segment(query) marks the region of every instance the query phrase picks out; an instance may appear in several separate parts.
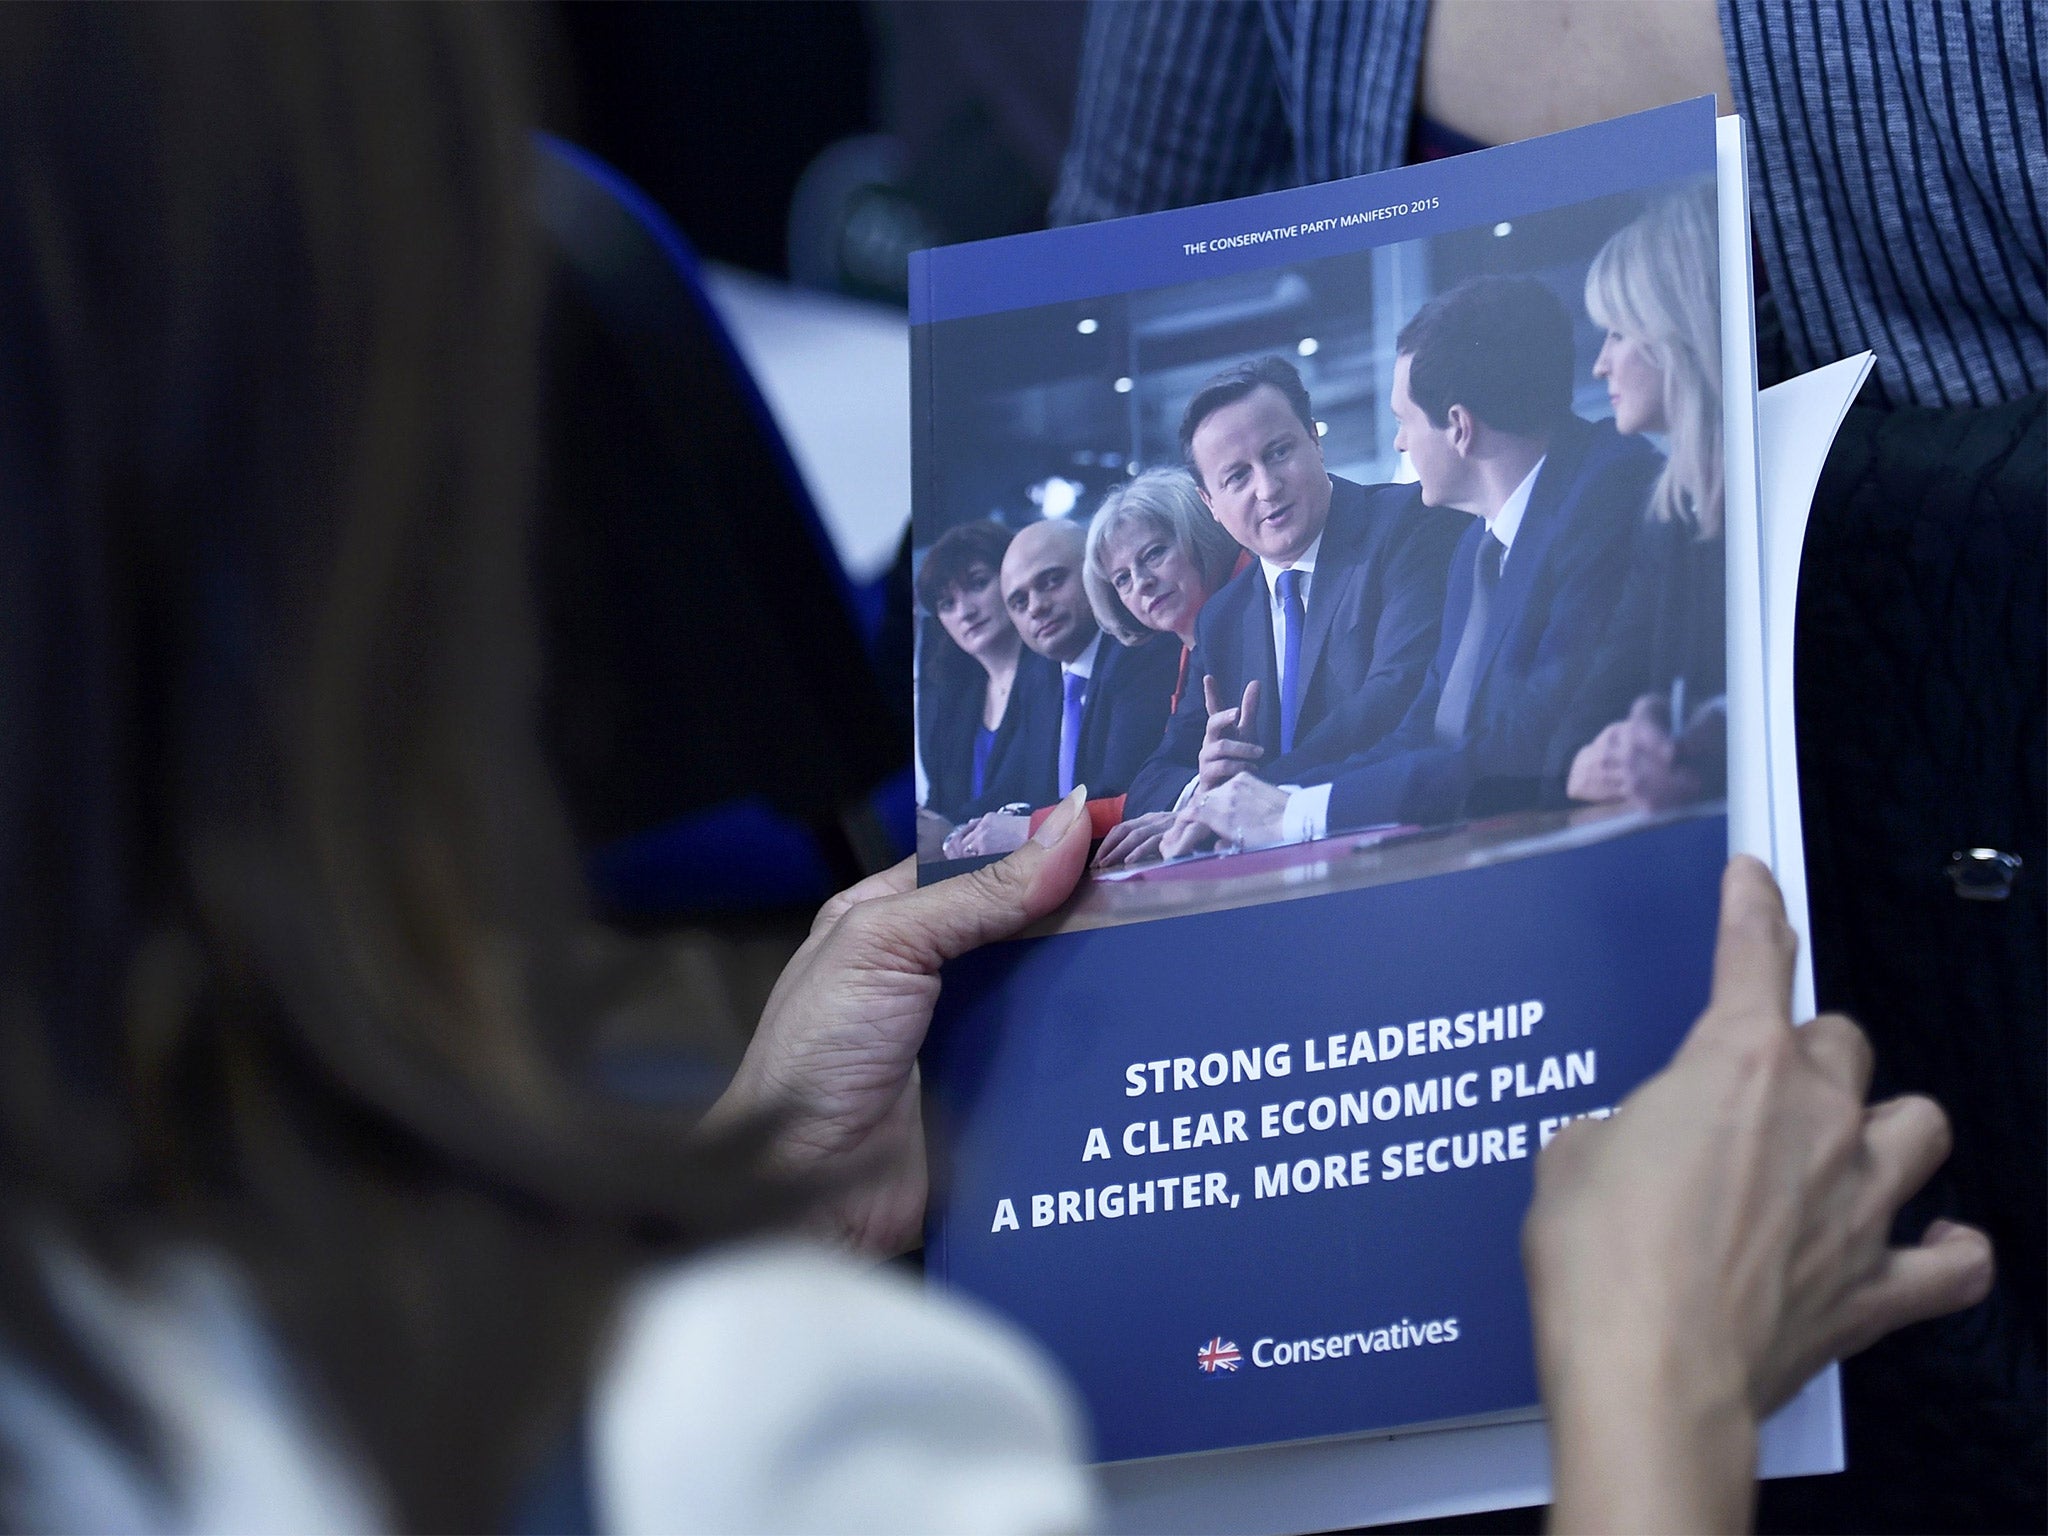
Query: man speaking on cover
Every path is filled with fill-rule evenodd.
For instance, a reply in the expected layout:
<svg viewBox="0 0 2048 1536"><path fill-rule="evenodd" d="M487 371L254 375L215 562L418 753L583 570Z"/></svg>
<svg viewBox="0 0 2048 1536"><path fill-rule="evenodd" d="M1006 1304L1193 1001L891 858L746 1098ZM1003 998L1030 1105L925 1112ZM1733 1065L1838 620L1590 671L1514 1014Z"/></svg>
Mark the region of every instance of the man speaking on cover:
<svg viewBox="0 0 2048 1536"><path fill-rule="evenodd" d="M1126 801L1127 817L1173 812L1249 767L1285 778L1296 766L1333 762L1375 745L1401 721L1423 683L1441 612L1447 569L1465 519L1421 505L1412 486L1362 486L1327 474L1310 401L1295 368L1273 356L1218 374L1197 391L1183 414L1179 439L1204 501L1218 522L1256 559L1212 597L1201 614L1189 674L1204 686L1187 689L1160 745L1133 779ZM1104 850L1132 856L1138 840L1111 833Z"/></svg>
<svg viewBox="0 0 2048 1536"><path fill-rule="evenodd" d="M1454 552L1435 659L1403 721L1387 738L1314 766L1297 759L1196 793L1163 848L1171 855L1216 838L1253 845L1319 837L1331 831L1395 822L1429 824L1535 805L1541 799L1549 742L1597 647L1622 587L1630 539L1660 462L1648 445L1571 414L1572 324L1559 299L1533 278L1486 277L1464 283L1426 304L1400 332L1390 403L1426 504L1475 514Z"/></svg>

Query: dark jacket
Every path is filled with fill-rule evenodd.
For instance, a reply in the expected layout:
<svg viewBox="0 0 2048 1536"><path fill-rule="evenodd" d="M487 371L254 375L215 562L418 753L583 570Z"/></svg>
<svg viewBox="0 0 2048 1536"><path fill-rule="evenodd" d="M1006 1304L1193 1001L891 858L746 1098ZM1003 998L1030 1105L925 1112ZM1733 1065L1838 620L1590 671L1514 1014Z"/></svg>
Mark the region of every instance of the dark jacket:
<svg viewBox="0 0 2048 1536"><path fill-rule="evenodd" d="M1475 556L1486 526L1474 518L1451 559L1450 578L1435 659L1400 728L1370 752L1296 781L1333 783L1327 823L1332 830L1388 822L1432 823L1539 802L1552 739L1590 663L1618 599L1634 529L1661 461L1640 439L1618 437L1608 423L1591 424L1572 418L1554 434L1502 572L1482 644L1465 736L1454 746L1437 743L1434 723L1445 677L1452 664L1471 602Z"/></svg>
<svg viewBox="0 0 2048 1536"><path fill-rule="evenodd" d="M1576 753L1611 723L1627 716L1636 700L1646 694L1667 698L1682 678L1687 712L1726 692L1726 540L1721 536L1700 540L1689 523L1644 519L1637 528L1622 593L1589 669L1552 744L1547 773L1554 786L1563 786Z"/></svg>
<svg viewBox="0 0 2048 1536"><path fill-rule="evenodd" d="M1423 507L1413 486L1362 486L1333 476L1331 505L1304 618L1302 662L1304 681L1294 754L1280 757L1280 699L1264 570L1254 561L1210 598L1200 617L1186 687L1162 742L1131 783L1125 814L1170 808L1195 772L1208 717L1201 679L1210 674L1233 705L1253 678L1261 683L1254 737L1268 752L1258 770L1262 777L1289 772L1296 763L1337 760L1370 747L1395 726L1419 689L1437 630L1451 551L1468 519L1459 514Z"/></svg>
<svg viewBox="0 0 2048 1536"><path fill-rule="evenodd" d="M1038 758L1048 708L1056 741L1059 707L1058 667L1024 647L1004 716L997 729L979 794L973 784L974 745L985 695L986 675L978 664L942 636L922 670L918 712L919 749L928 784L925 806L957 824L1011 802L1030 801L1040 777Z"/></svg>
<svg viewBox="0 0 2048 1536"><path fill-rule="evenodd" d="M980 669L925 690L927 728L920 740L929 786L927 806L958 823L1013 802L1044 807L1058 798L1059 741L1063 698L1061 668L1026 647L1021 656L1011 698L993 744L981 794L972 794L972 752L983 692ZM1098 797L1119 795L1161 738L1182 650L1172 636L1157 636L1130 648L1104 633L1089 681L1076 758L1076 779Z"/></svg>

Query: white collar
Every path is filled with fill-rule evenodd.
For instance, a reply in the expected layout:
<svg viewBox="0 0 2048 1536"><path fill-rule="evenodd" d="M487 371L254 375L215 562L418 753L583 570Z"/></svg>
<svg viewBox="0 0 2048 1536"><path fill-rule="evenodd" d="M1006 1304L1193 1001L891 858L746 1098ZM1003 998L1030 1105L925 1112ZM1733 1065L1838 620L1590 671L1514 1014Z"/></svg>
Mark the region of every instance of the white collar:
<svg viewBox="0 0 2048 1536"><path fill-rule="evenodd" d="M1488 526L1489 531L1503 546L1505 550L1510 550L1526 512L1536 481L1547 459L1547 454L1538 459L1525 477L1506 499Z"/></svg>
<svg viewBox="0 0 2048 1536"><path fill-rule="evenodd" d="M1072 662L1060 664L1063 674L1073 674L1085 679L1091 676L1102 642L1102 632L1098 629L1095 635L1081 653Z"/></svg>
<svg viewBox="0 0 2048 1536"><path fill-rule="evenodd" d="M1283 567L1261 556L1259 562L1265 576L1270 599L1277 602L1277 577L1283 570L1292 569L1312 579L1324 533L1319 533L1302 554L1288 566Z"/></svg>

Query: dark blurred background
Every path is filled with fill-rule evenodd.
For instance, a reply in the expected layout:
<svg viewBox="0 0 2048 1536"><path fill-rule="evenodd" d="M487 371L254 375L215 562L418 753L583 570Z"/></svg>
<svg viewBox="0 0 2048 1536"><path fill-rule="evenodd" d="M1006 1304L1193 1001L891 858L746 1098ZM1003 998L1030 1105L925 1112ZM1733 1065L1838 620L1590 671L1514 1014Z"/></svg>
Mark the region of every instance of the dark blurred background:
<svg viewBox="0 0 2048 1536"><path fill-rule="evenodd" d="M1085 6L1076 0L835 0L699 0L687 5L559 4L554 13L567 67L549 114L552 126L611 162L655 197L704 256L812 287L901 302L904 253L915 247L1040 228L1066 138Z"/></svg>

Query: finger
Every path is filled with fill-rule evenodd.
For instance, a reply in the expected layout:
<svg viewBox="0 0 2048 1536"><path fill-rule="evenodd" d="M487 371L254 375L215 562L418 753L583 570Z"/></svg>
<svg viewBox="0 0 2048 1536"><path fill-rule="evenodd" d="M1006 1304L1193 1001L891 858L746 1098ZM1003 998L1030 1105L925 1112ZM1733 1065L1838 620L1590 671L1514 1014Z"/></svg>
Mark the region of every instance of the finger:
<svg viewBox="0 0 2048 1536"><path fill-rule="evenodd" d="M1724 873L1710 1013L1750 1022L1751 1029L1789 1026L1791 979L1796 947L1776 884L1764 864L1746 855L1735 856Z"/></svg>
<svg viewBox="0 0 2048 1536"><path fill-rule="evenodd" d="M1010 855L977 871L851 908L840 922L839 935L873 944L881 958L874 962L882 969L936 972L941 964L981 945L1009 937L1056 908L1074 888L1085 866L1089 842L1085 787L1079 787L1055 808L1034 836Z"/></svg>
<svg viewBox="0 0 2048 1536"><path fill-rule="evenodd" d="M1232 709L1219 711L1211 715L1205 729L1204 751L1209 750L1219 741L1231 739L1237 723L1237 711Z"/></svg>
<svg viewBox="0 0 2048 1536"><path fill-rule="evenodd" d="M1255 743L1225 736L1212 744L1207 751L1210 757L1237 761L1254 762L1264 756L1264 749Z"/></svg>
<svg viewBox="0 0 2048 1536"><path fill-rule="evenodd" d="M1166 834L1165 829L1152 834L1144 839L1128 853L1125 860L1125 864L1134 864L1145 860L1162 856L1162 847Z"/></svg>
<svg viewBox="0 0 2048 1536"><path fill-rule="evenodd" d="M1845 1300L1833 1354L1844 1359L1902 1326L1968 1308L1985 1298L1997 1271L1990 1239L1977 1229L1953 1222L1932 1224L1918 1245L1889 1249L1878 1272Z"/></svg>
<svg viewBox="0 0 2048 1536"><path fill-rule="evenodd" d="M831 930L850 908L866 901L896 894L915 888L917 875L917 858L912 856L891 867L866 877L852 886L835 894L820 909L810 930L813 937L822 937Z"/></svg>
<svg viewBox="0 0 2048 1536"><path fill-rule="evenodd" d="M1864 1032L1851 1020L1842 1014L1827 1014L1815 1018L1797 1031L1796 1037L1800 1050L1831 1081L1843 1087L1860 1104L1868 1092L1874 1057Z"/></svg>
<svg viewBox="0 0 2048 1536"><path fill-rule="evenodd" d="M1102 841L1093 862L1095 868L1111 867L1122 860L1126 847L1136 839L1137 827L1133 821L1118 823Z"/></svg>
<svg viewBox="0 0 2048 1536"><path fill-rule="evenodd" d="M1213 675L1203 674L1203 697L1208 712L1212 717L1223 709L1223 701L1220 686Z"/></svg>
<svg viewBox="0 0 2048 1536"><path fill-rule="evenodd" d="M1864 1138L1870 1166L1870 1198L1881 1207L1882 1226L1888 1228L1896 1210L1919 1190L1946 1159L1954 1143L1947 1115L1935 1101L1922 1095L1904 1095L1871 1107L1865 1115Z"/></svg>
<svg viewBox="0 0 2048 1536"><path fill-rule="evenodd" d="M1246 683L1238 711L1237 722L1242 731L1248 734L1254 729L1260 695L1260 686L1258 680L1254 679Z"/></svg>

